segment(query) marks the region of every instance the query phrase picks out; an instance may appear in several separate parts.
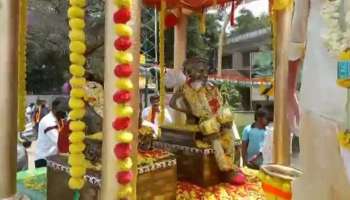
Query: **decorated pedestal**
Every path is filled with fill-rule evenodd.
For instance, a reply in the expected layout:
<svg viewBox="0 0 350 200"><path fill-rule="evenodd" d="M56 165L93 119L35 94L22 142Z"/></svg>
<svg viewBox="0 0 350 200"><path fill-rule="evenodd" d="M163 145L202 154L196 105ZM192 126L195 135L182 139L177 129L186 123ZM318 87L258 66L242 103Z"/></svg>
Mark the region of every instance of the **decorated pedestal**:
<svg viewBox="0 0 350 200"><path fill-rule="evenodd" d="M214 156L214 150L210 149L211 148L202 149L194 147L183 146L179 145L160 142L154 142L154 145L158 148L166 149L176 155L177 163L177 167L178 179L181 181L185 181L190 182L199 186L206 187L214 185L220 183L220 177L221 175L216 163Z"/></svg>
<svg viewBox="0 0 350 200"><path fill-rule="evenodd" d="M264 191L266 200L292 200L292 193L291 184L294 179L298 177L302 174L299 170L289 167L278 165L266 165L261 167L261 170L259 176L262 182L262 187Z"/></svg>
<svg viewBox="0 0 350 200"><path fill-rule="evenodd" d="M140 163L138 169L137 186L138 199L140 200L153 199L154 197L171 200L176 198L176 185L177 181L176 170L176 160L173 155L160 150L149 153L144 152L139 155ZM68 185L62 183L67 183L69 178L69 168L66 157L60 156L53 156L48 159L47 180L48 189L47 194L47 199L54 200L73 199L73 191L69 189ZM101 173L98 171L88 170L85 176L86 183L81 192L80 200L99 200L101 183Z"/></svg>
<svg viewBox="0 0 350 200"><path fill-rule="evenodd" d="M161 126L162 135L159 141L152 143L157 148L164 149L176 155L177 163L177 171L179 180L189 182L197 185L203 187L213 186L222 182L222 174L219 169L214 155L214 150L207 144L202 141L203 137L197 126L193 125L185 125L181 127L167 126ZM240 145L239 143L234 145Z"/></svg>

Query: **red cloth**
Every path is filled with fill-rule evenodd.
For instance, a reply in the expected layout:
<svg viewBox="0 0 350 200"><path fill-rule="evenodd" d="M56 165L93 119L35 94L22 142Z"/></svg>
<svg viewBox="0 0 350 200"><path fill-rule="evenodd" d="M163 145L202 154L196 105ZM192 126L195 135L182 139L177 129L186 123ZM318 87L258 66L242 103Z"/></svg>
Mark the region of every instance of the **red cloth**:
<svg viewBox="0 0 350 200"><path fill-rule="evenodd" d="M69 151L69 136L70 132L69 127L69 123L68 121L64 121L62 126L59 131L58 146L59 153L68 153Z"/></svg>

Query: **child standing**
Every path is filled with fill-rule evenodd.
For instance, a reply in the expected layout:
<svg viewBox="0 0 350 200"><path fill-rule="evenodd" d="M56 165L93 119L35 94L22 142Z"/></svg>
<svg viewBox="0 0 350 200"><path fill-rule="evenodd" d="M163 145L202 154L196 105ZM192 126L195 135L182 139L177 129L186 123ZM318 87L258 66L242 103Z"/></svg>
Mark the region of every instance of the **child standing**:
<svg viewBox="0 0 350 200"><path fill-rule="evenodd" d="M256 111L255 116L255 121L253 124L246 126L244 130L243 129L242 142L242 151L243 161L244 165L254 169L259 169L263 161L262 149L264 145L265 137L267 133L266 128L267 123L268 125L268 112L264 109L260 109Z"/></svg>

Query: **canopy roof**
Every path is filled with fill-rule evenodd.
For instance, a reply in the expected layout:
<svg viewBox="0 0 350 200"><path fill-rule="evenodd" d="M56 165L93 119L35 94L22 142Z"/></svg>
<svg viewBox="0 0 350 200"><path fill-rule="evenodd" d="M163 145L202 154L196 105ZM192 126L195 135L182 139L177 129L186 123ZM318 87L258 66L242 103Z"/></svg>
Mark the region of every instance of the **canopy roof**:
<svg viewBox="0 0 350 200"><path fill-rule="evenodd" d="M189 9L197 11L202 10L209 7L217 5L223 5L230 2L232 2L235 0L165 0L168 8L180 8L180 7ZM148 6L154 6L159 7L160 5L161 0L143 0L144 4Z"/></svg>

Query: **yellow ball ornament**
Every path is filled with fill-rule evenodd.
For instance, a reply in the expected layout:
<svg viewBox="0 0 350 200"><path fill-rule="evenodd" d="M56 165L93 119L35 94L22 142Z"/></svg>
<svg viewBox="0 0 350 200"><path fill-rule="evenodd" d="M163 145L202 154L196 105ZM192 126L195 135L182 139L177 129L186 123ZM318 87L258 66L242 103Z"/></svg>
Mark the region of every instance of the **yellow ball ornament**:
<svg viewBox="0 0 350 200"><path fill-rule="evenodd" d="M70 177L69 182L68 184L71 189L75 190L79 190L83 187L85 182L83 178L71 178Z"/></svg>
<svg viewBox="0 0 350 200"><path fill-rule="evenodd" d="M119 78L121 79L117 79L116 82L116 88L120 89L121 90L131 90L133 89L133 85L130 79L124 78Z"/></svg>
<svg viewBox="0 0 350 200"><path fill-rule="evenodd" d="M115 5L119 7L121 7L130 8L131 4L131 0L114 0Z"/></svg>
<svg viewBox="0 0 350 200"><path fill-rule="evenodd" d="M80 7L85 7L86 5L86 0L70 0L70 5Z"/></svg>
<svg viewBox="0 0 350 200"><path fill-rule="evenodd" d="M129 157L123 160L117 160L117 166L118 166L120 170L125 171L130 170L132 168L133 164L132 159Z"/></svg>
<svg viewBox="0 0 350 200"><path fill-rule="evenodd" d="M85 68L83 67L79 64L72 64L69 69L70 69L70 73L75 76L80 77L84 76L85 72ZM80 57L84 59L84 62L82 59L81 61L83 62L78 61L81 63L85 63L85 57L84 56ZM77 59L75 63L79 62L77 61ZM71 57L71 62L72 60L72 59ZM73 54L75 54L74 52ZM72 54L70 55L72 56ZM78 55L77 53L76 55Z"/></svg>
<svg viewBox="0 0 350 200"><path fill-rule="evenodd" d="M71 97L79 98L83 98L84 97L86 93L84 89L80 88L73 88L70 93Z"/></svg>
<svg viewBox="0 0 350 200"><path fill-rule="evenodd" d="M133 61L133 57L131 53L126 52L122 51L117 51L115 55L115 58L118 63L124 64L128 64L132 62Z"/></svg>
<svg viewBox="0 0 350 200"><path fill-rule="evenodd" d="M120 143L128 143L132 142L133 138L133 134L129 132L125 131L121 132L116 133L115 137L117 142Z"/></svg>
<svg viewBox="0 0 350 200"><path fill-rule="evenodd" d="M86 173L86 168L81 166L72 166L70 169L70 173L71 177L76 178L82 178Z"/></svg>
<svg viewBox="0 0 350 200"><path fill-rule="evenodd" d="M69 141L72 143L80 143L84 141L85 137L85 136L84 132L80 132L82 131L78 132L72 132L69 137Z"/></svg>
<svg viewBox="0 0 350 200"><path fill-rule="evenodd" d="M127 105L117 104L116 107L115 112L117 116L122 117L129 117L133 115L133 109L132 107Z"/></svg>
<svg viewBox="0 0 350 200"><path fill-rule="evenodd" d="M118 36L122 36L129 37L132 35L132 30L130 26L123 24L116 24L115 27L115 31Z"/></svg>
<svg viewBox="0 0 350 200"><path fill-rule="evenodd" d="M69 116L71 120L77 120L82 119L85 115L86 112L84 108L80 109L73 109L69 112Z"/></svg>
<svg viewBox="0 0 350 200"><path fill-rule="evenodd" d="M121 186L117 194L118 198L126 198L132 194L132 187L129 185L125 186Z"/></svg>
<svg viewBox="0 0 350 200"><path fill-rule="evenodd" d="M73 153L69 155L68 159L68 163L72 166L84 166L84 162L85 158L84 153L83 155L80 151L79 153ZM76 143L79 144L83 144L81 143Z"/></svg>
<svg viewBox="0 0 350 200"><path fill-rule="evenodd" d="M84 31L80 30L71 30L69 33L69 37L71 41L78 41L85 42L86 37Z"/></svg>
<svg viewBox="0 0 350 200"><path fill-rule="evenodd" d="M70 144L69 147L69 152L72 154L78 154L82 152L83 152L86 146L84 143L73 143L75 144ZM82 158L81 162L82 160L81 164L85 163L82 161L84 161Z"/></svg>
<svg viewBox="0 0 350 200"><path fill-rule="evenodd" d="M78 54L84 54L86 50L86 46L85 43L84 43L80 41L72 41L70 44L69 49L70 47L70 51Z"/></svg>
<svg viewBox="0 0 350 200"><path fill-rule="evenodd" d="M84 18L85 14L84 9L81 8L76 6L73 6L69 8L68 11L68 17L71 18Z"/></svg>
<svg viewBox="0 0 350 200"><path fill-rule="evenodd" d="M75 97L71 98L70 97L69 103L69 107L73 109L81 109L85 107L85 105L84 101L78 98L73 98ZM73 87L72 91L74 89Z"/></svg>
<svg viewBox="0 0 350 200"><path fill-rule="evenodd" d="M69 126L70 130L74 132L74 131L79 132L84 131L86 127L86 124L84 122L80 121L71 121L69 124Z"/></svg>
<svg viewBox="0 0 350 200"><path fill-rule="evenodd" d="M86 25L84 20L79 18L72 18L74 19L70 19L69 22L69 26L71 27L72 31L77 31L81 30L85 28L85 24Z"/></svg>
<svg viewBox="0 0 350 200"><path fill-rule="evenodd" d="M72 88L83 87L85 86L86 82L85 78L79 77L72 77L70 80L70 86L71 84Z"/></svg>

